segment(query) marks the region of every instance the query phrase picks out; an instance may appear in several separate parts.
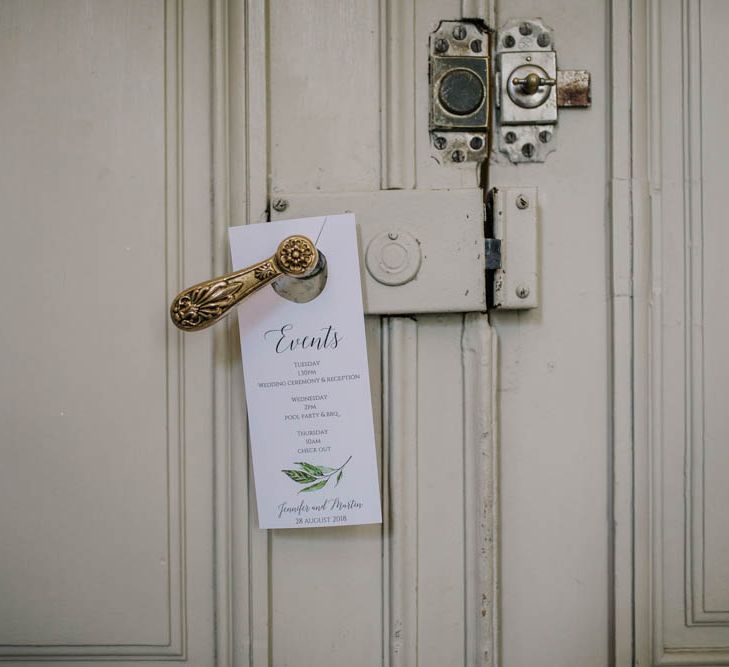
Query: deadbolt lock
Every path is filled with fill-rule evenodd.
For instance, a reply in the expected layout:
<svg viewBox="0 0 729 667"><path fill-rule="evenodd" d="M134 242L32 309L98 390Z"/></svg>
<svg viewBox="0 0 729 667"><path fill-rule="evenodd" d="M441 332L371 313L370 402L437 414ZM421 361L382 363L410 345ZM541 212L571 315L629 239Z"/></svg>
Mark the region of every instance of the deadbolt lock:
<svg viewBox="0 0 729 667"><path fill-rule="evenodd" d="M433 157L441 163L459 163L486 159L488 150L488 132L490 112L490 85L489 33L483 27L474 22L464 21L442 21L430 37L430 85L431 91L430 132Z"/></svg>
<svg viewBox="0 0 729 667"><path fill-rule="evenodd" d="M431 155L440 165L485 160L488 156L491 129L494 125L489 112L493 101L496 112L495 145L513 162L543 162L556 145L558 108L590 107L590 73L584 70L558 70L553 31L540 19L513 19L506 22L497 34L480 22L468 20L442 21L430 35L429 48L430 114ZM494 46L495 70L492 101L490 44Z"/></svg>

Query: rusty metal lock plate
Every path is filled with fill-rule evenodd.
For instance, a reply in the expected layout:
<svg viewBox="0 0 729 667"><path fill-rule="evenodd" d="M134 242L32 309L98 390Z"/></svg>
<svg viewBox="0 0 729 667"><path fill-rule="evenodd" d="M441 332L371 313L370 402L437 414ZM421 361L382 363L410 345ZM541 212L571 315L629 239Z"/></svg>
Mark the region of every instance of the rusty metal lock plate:
<svg viewBox="0 0 729 667"><path fill-rule="evenodd" d="M487 156L490 109L490 80L489 35L485 28L474 22L462 21L442 21L430 37L430 88L431 92L430 123L431 142L434 158L442 164L484 160Z"/></svg>

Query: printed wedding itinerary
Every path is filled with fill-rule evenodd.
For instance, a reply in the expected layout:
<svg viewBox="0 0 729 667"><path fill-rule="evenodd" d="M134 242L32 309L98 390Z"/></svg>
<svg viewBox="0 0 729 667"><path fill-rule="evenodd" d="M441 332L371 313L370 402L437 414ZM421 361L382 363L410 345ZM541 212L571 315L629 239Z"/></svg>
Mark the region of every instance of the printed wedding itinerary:
<svg viewBox="0 0 729 667"><path fill-rule="evenodd" d="M229 229L233 268L239 269L272 255L283 238L296 234L310 238L327 260L327 281L322 293L305 304L285 299L269 286L253 294L238 312L251 448L260 528L323 527L381 522L381 507L366 346L360 272L355 219L352 213L236 227Z"/></svg>

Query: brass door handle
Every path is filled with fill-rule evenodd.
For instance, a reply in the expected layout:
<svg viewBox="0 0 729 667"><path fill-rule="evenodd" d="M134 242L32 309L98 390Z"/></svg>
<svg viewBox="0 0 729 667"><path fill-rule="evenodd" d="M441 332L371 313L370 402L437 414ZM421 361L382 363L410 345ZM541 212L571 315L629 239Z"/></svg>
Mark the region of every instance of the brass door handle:
<svg viewBox="0 0 729 667"><path fill-rule="evenodd" d="M294 278L306 278L312 275L320 264L320 254L312 241L303 236L295 235L286 238L279 245L274 255L246 268L196 284L184 290L177 295L170 306L170 315L174 324L184 331L198 331L210 326L223 317L237 304L249 295L281 276L288 276Z"/></svg>

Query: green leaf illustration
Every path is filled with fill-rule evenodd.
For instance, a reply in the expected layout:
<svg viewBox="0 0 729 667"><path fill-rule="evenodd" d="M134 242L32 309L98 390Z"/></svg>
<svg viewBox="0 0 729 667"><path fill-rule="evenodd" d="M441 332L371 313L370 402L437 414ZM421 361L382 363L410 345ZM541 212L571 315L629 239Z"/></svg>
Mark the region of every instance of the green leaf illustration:
<svg viewBox="0 0 729 667"><path fill-rule="evenodd" d="M316 477L304 471L300 470L282 470L283 474L284 473L294 481L298 483L303 484L309 483L315 481Z"/></svg>
<svg viewBox="0 0 729 667"><path fill-rule="evenodd" d="M325 473L324 468L309 463L303 462L295 462L295 465L297 465L304 469L306 472L316 477L322 477Z"/></svg>
<svg viewBox="0 0 729 667"><path fill-rule="evenodd" d="M290 479L299 484L309 484L298 492L310 492L317 491L324 488L329 482L332 477L336 477L334 486L337 487L343 476L343 470L352 458L351 455L339 468L333 468L326 466L312 464L308 462L295 462L294 465L299 466L299 470L291 469L283 469L282 472L287 475Z"/></svg>
<svg viewBox="0 0 729 667"><path fill-rule="evenodd" d="M328 478L320 481L310 486L304 488L299 491L299 493L303 492L307 492L316 491L322 489L328 483Z"/></svg>

